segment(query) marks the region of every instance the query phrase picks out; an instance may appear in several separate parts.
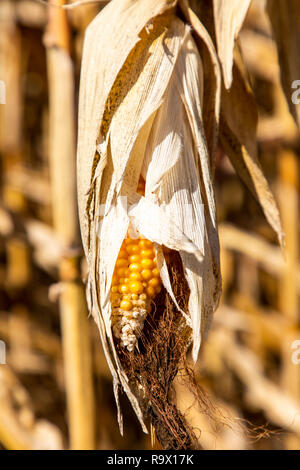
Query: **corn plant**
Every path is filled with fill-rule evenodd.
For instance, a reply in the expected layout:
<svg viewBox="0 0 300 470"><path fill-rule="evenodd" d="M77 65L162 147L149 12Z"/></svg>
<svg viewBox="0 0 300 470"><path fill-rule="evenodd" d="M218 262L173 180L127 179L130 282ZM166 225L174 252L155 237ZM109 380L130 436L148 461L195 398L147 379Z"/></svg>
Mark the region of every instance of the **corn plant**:
<svg viewBox="0 0 300 470"><path fill-rule="evenodd" d="M91 23L86 32L82 61L79 114L78 153L78 180L79 210L83 243L89 268L87 295L90 310L98 326L106 358L112 374L120 428L122 433L123 423L119 400L119 389L125 391L145 432L147 419L154 425L158 438L164 447L186 448L195 446L195 436L173 403L170 394L172 382L190 347L193 361L197 361L201 344L205 339L220 297L221 287L218 232L214 188L214 174L218 139L239 176L252 192L282 245L283 237L277 206L257 158L256 140L257 110L241 54L236 40L250 4L249 0L238 1L214 0L210 2L180 0L112 0ZM280 20L273 1L269 1L269 11L275 27ZM280 9L286 8L281 1Z"/></svg>

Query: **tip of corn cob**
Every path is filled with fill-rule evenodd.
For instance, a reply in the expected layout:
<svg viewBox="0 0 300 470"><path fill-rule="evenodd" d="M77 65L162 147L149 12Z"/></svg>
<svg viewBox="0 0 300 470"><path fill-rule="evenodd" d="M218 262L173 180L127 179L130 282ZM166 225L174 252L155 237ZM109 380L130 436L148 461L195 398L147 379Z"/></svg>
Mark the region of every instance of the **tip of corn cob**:
<svg viewBox="0 0 300 470"><path fill-rule="evenodd" d="M143 329L145 320L147 315L151 309L151 302L161 290L161 281L155 255L154 244L141 236L137 238L132 238L128 232L126 237L121 246L116 263L111 285L111 294L110 298L112 310L112 327L115 338L120 339L120 345L129 351L133 351L137 344L139 338ZM137 190L138 194L144 194L145 182L140 180Z"/></svg>

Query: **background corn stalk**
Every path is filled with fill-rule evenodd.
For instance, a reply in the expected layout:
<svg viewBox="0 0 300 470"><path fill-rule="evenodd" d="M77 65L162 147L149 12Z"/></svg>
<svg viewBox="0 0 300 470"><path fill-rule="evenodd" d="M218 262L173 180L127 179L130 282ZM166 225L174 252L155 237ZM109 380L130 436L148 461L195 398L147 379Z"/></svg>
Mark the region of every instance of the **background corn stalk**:
<svg viewBox="0 0 300 470"><path fill-rule="evenodd" d="M298 246L298 163L299 145L298 130L287 108L297 117L297 106L291 103L289 81L299 79L294 37L297 33L297 1L287 10L285 2L268 2L269 21L259 2L252 1L249 11L245 1L240 10L219 14L228 2L190 1L193 12L198 15L210 35L206 45L197 40L207 77L217 67L216 56L209 47L211 40L219 57L223 76L219 146L217 151L215 172L222 258L223 298L196 372L197 380L211 396L211 407L217 404L231 426L213 419L196 406L181 379L175 383L179 410L189 410L188 423L201 430L200 444L205 448L299 448L299 365L292 363L292 342L300 339L298 305L299 285ZM77 407L92 405L87 395L70 408L70 420L66 418L65 389L57 302L48 300L48 288L62 280L59 271L68 277L67 283L74 286L74 278L68 278L71 271L78 280L78 269L67 263L67 270L63 271L61 253L66 244L54 233L52 215L58 212L61 201L52 202L50 189L53 184L48 162L49 118L48 96L52 86L46 75L46 61L42 38L47 19L46 9L34 1L1 2L0 79L6 80L8 105L1 105L1 187L0 336L8 345L7 366L0 366L0 440L3 448L58 448L76 446L68 441ZM93 351L93 368L96 391L96 448L150 448L150 439L141 433L127 403L123 403L125 430L124 438L119 437L110 387L111 381L93 323L89 322ZM90 5L70 10L69 19L72 32L71 51L77 87L84 28L102 6ZM216 147L216 131L219 125L216 98L221 82L216 73L205 89L204 125L211 153ZM286 240L286 265L277 245L273 232L269 229L248 191L238 182L224 150L243 180L260 203L269 221L282 238L278 218L263 174L267 176L279 203ZM269 423L269 429L277 432L255 442L240 424L241 417L258 426ZM238 37L247 73L241 62L238 49L231 54L232 39L240 28L241 18L248 14ZM180 9L194 29L202 27L183 1ZM235 26L226 40L227 20L235 14ZM65 295L64 308L74 312L74 301ZM253 146L257 109L259 117L257 131L258 150ZM225 88L230 81L231 56L234 61L231 92ZM73 225L66 222L61 229L74 235ZM72 203L64 221L75 219ZM86 441L89 431L85 431L80 444L87 447ZM74 186L74 178L69 177L64 183ZM51 288L52 300L60 288ZM78 349L72 339L70 343L74 354ZM92 417L84 423L92 430ZM222 29L215 35L214 22ZM278 43L279 62L273 35ZM67 123L63 119L59 126L62 130ZM64 154L73 152L69 146ZM66 195L73 197L69 188Z"/></svg>
<svg viewBox="0 0 300 470"><path fill-rule="evenodd" d="M90 342L87 321L87 311L83 288L80 282L80 269L78 255L75 248L78 238L78 231L75 180L75 160L74 87L73 68L70 56L70 40L68 20L65 12L59 9L51 8L51 1L48 8L48 21L45 36L45 44L47 48L47 58L49 89L49 137L50 179L52 186L53 225L58 237L64 246L59 265L60 282L59 303L61 319L67 400L69 419L70 445L72 449L93 449L95 445L94 426L94 401L91 368ZM66 2L62 1L61 6Z"/></svg>

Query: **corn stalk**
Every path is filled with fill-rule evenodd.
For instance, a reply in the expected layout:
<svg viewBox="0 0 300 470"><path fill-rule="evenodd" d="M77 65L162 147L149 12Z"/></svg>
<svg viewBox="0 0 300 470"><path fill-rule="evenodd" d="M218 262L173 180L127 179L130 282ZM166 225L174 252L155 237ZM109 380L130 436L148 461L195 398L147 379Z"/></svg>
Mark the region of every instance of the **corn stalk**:
<svg viewBox="0 0 300 470"><path fill-rule="evenodd" d="M64 245L64 251L59 264L60 281L62 286L59 302L61 321L66 389L69 421L70 445L72 449L95 449L94 412L94 403L90 344L88 327L87 312L83 288L80 281L80 257L77 249L78 237L77 211L75 185L75 169L74 82L72 61L70 55L70 39L68 23L66 12L56 7L51 7L51 1L48 10L48 22L45 38L47 53L49 87L50 141L50 162L52 193L53 223L58 237ZM59 4L65 4L63 0Z"/></svg>

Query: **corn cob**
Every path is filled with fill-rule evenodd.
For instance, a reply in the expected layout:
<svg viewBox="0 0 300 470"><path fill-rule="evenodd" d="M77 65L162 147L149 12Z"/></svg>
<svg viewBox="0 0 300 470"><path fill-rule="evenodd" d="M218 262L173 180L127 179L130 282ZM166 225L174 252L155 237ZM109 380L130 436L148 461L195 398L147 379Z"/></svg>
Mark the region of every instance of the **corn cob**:
<svg viewBox="0 0 300 470"><path fill-rule="evenodd" d="M193 360L197 360L201 341L205 336L220 294L219 255L213 184L211 180L211 163L203 129L210 129L209 122L202 123L203 65L189 26L176 16L176 0L112 0L89 26L85 39L81 79L79 132L78 145L78 184L81 225L85 250L89 266L88 301L97 324L114 381L114 389L119 412L119 423L122 430L122 422L118 394L120 383L127 394L145 431L144 414L140 406L140 394L129 382L127 363L118 357L119 348L134 350L153 301L162 284L175 305L193 331ZM169 274L170 265L162 247L177 251L182 261L183 275L190 291L188 304L184 310L179 307ZM154 242L158 260L160 280L154 258L146 258L144 263L153 262L153 280L130 278L130 274L136 272L137 278L142 274L142 243ZM211 118L212 128L218 121L218 100L217 93L207 108L216 109ZM137 198L136 190L140 173L146 181L145 197ZM209 44L209 54L214 47L201 23L197 26L204 44ZM125 195L128 199L127 214L121 201ZM208 136L214 148L215 134L209 130ZM132 263L129 256L139 255L139 263ZM130 271L131 264L139 265L135 271ZM104 206L106 215L99 217L100 211ZM158 322L153 322L151 332L155 331ZM126 250L131 246L138 246L130 253ZM214 53L213 65L218 68Z"/></svg>
<svg viewBox="0 0 300 470"><path fill-rule="evenodd" d="M154 244L141 236L137 238L132 238L127 231L127 236L123 242L117 259L111 286L112 325L114 336L120 340L120 345L129 351L133 351L137 344L138 339L141 334L147 314L151 311L151 300L161 291L161 281L155 255ZM143 196L145 184L143 180L140 180L138 185L137 192Z"/></svg>

